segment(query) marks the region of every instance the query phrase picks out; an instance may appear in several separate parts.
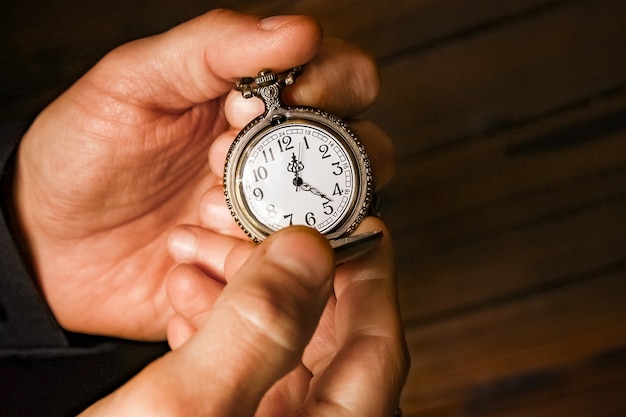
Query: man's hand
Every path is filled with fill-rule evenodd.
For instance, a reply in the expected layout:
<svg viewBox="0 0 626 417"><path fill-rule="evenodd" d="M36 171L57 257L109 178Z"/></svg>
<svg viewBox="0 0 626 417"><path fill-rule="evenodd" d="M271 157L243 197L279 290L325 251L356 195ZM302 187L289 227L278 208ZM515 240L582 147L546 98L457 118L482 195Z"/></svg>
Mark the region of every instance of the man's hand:
<svg viewBox="0 0 626 417"><path fill-rule="evenodd" d="M155 361L116 392L97 403L85 412L85 416L252 416L262 398L274 383L299 365L304 349L314 331L332 289L333 258L327 241L311 229L301 227L282 231L269 238L257 247L248 247L248 258L241 266L212 308L193 318L199 330L176 350Z"/></svg>
<svg viewBox="0 0 626 417"><path fill-rule="evenodd" d="M164 339L167 321L173 313L166 296L164 277L175 264L168 255L166 239L174 224L202 224L214 230L224 226L219 216L211 217L211 206L223 215L224 203L214 193L220 187L224 151L238 130L260 111L257 103L228 94L235 79L269 68L279 71L313 60L305 74L286 93L286 102L319 106L348 118L370 105L378 93L378 75L370 58L338 41L323 44L318 24L305 17L275 17L263 20L218 9L162 34L130 43L111 52L39 116L24 137L19 152L15 187L17 211L43 293L62 327L73 331L149 340ZM372 163L380 184L390 176L391 165L385 136L369 125L364 125L363 141L372 149ZM223 252L218 250L213 256L215 263L224 265ZM200 200L214 204L203 204L198 212Z"/></svg>
<svg viewBox="0 0 626 417"><path fill-rule="evenodd" d="M291 415L350 416L392 416L408 369L408 356L397 301L392 252L388 232L378 219L367 218L356 233L383 229L385 236L379 246L368 254L337 269L333 286L333 290L313 337L291 372L276 382L265 395L255 415L252 411L241 414L214 414L219 415L249 415L274 417ZM215 233L196 226L180 226L168 240L175 257L179 251L179 239L196 242L186 254L186 263L172 270L167 279L168 295L177 313L168 324L168 339L175 353L185 351L204 332L208 322L224 300L219 297L221 284L211 279L204 271L214 270L216 266L211 259L214 252ZM293 284L305 291L311 287L301 282L296 274L290 277L283 274L277 278L276 286L260 295L273 306L268 311L283 313L296 323L302 319L302 327L282 324L280 315L266 315L266 308L261 309L253 327L266 329L266 337L275 340L283 340L282 331L300 333L300 338L309 334L311 320L321 312L309 306L306 296L290 294ZM281 250L272 253L273 261L291 263L298 259L308 259L308 267L303 263L298 268L304 276L315 270L328 261L328 255L315 250L305 240L311 232L303 228L295 227L282 230L270 238L274 243L281 238ZM224 268L224 275L228 283L224 293L242 285L241 273L255 267L258 275L274 273L272 268L251 264L264 244L255 250L255 245L217 234L229 251ZM247 378L243 369L242 374L218 383L236 397L243 398L242 387L253 383L254 376ZM248 337L244 329L240 341L234 342L233 352L239 352L239 348L266 349ZM316 287L312 297L323 301L328 297L327 288ZM234 306L243 310L232 315L249 314L250 307L243 298ZM267 360L280 356L282 349L264 350ZM225 367L238 364L237 355L225 358ZM222 342L217 335L206 342L208 346ZM242 360L242 366L257 366L252 362ZM258 294L256 287L241 290ZM211 361L215 358L207 353L203 360ZM289 352L301 351L290 347ZM271 326L265 319L275 321ZM300 304L302 311L293 307Z"/></svg>
<svg viewBox="0 0 626 417"><path fill-rule="evenodd" d="M390 241L385 237L379 247L362 259L346 264L337 270L333 281L334 261L327 241L312 229L300 226L284 229L274 234L258 246L231 238L230 252L226 264L227 287L216 293L215 283L200 270L210 266L204 260L212 247L200 245L190 264L180 264L168 276L168 292L177 314L170 323L170 342L175 350L151 364L128 383L87 410L83 416L157 415L165 417L186 415L275 417L295 415L320 416L393 416L408 367L408 358L397 303ZM200 227L186 226L194 229L200 241L212 242L213 233ZM367 219L360 230L384 230L384 225L376 219Z"/></svg>

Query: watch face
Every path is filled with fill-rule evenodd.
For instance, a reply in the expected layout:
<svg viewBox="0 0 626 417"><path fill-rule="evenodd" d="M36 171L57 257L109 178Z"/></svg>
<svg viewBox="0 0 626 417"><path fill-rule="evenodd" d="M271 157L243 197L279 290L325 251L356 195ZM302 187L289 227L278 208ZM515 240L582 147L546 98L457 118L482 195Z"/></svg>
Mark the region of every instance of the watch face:
<svg viewBox="0 0 626 417"><path fill-rule="evenodd" d="M250 135L235 146L235 151L230 153L226 171L227 198L235 216L244 229L255 238L260 239L279 229L291 225L307 225L324 234L339 234L346 231L362 214L362 208L369 183L364 186L362 154L359 147L349 135L326 125L303 119L289 119L274 125L270 124Z"/></svg>

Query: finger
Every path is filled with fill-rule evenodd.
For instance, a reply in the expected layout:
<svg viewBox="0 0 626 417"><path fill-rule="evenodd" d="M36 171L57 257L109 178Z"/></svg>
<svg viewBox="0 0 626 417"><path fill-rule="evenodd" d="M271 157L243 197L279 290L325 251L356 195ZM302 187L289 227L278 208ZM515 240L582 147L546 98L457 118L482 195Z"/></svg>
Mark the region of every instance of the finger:
<svg viewBox="0 0 626 417"><path fill-rule="evenodd" d="M202 227L187 225L182 225L173 229L168 238L168 245L172 256L177 262L187 262L180 264L169 272L166 277L166 291L169 303L176 313L167 323L167 338L171 348L176 349L186 342L197 330L195 323L200 323L221 293L227 278L224 266L228 255L233 252L238 245L246 247L249 253L254 246L250 243L226 237L212 232Z"/></svg>
<svg viewBox="0 0 626 417"><path fill-rule="evenodd" d="M351 127L358 132L360 140L365 148L371 163L374 180L376 189L380 189L390 182L394 175L395 171L393 144L391 138L374 123L367 121L354 120L350 122Z"/></svg>
<svg viewBox="0 0 626 417"><path fill-rule="evenodd" d="M337 340L336 325L336 311L337 301L336 297L331 297L314 335L312 343L307 348L303 357L303 362L307 368L317 372L327 368L334 358L340 347ZM352 269L355 264L357 268L361 266L364 259L364 256L344 265L338 270L338 276L343 281L335 283L337 293L345 292L346 280L346 269ZM385 237L385 229L381 222L371 218L366 218L353 234L358 234L383 230L383 237ZM371 253L365 255L369 257Z"/></svg>
<svg viewBox="0 0 626 417"><path fill-rule="evenodd" d="M337 39L331 39L325 41L314 59L306 66L305 70L294 85L285 91L284 99L289 104L295 104L318 107L326 111L345 118L359 114L373 104L380 92L380 78L377 65L373 59L355 46Z"/></svg>
<svg viewBox="0 0 626 417"><path fill-rule="evenodd" d="M171 255L177 261L186 263L179 264L166 275L166 291L169 303L176 313L168 322L167 329L167 338L172 349L176 349L187 341L197 330L196 323L200 323L221 293L228 278L225 269L225 261L232 252L240 252L234 249L238 246L243 246L250 253L254 245L248 242L230 238L212 232L202 227L190 225L182 225L173 229L168 238L168 244Z"/></svg>
<svg viewBox="0 0 626 417"><path fill-rule="evenodd" d="M347 415L391 415L396 406L408 370L408 355L398 308L391 249L388 233L379 219L369 218L362 224L365 230L384 230L386 236L380 246L366 256L337 270L335 288L337 300L335 308L336 322L335 335L338 349L330 361L320 357L307 357L314 375L311 397L306 406L310 414L339 415L348 411Z"/></svg>
<svg viewBox="0 0 626 417"><path fill-rule="evenodd" d="M215 232L223 235L241 239L247 239L245 233L239 227L234 220L226 204L224 194L223 187L221 185L210 188L204 195L199 204L199 210L200 220L203 226Z"/></svg>
<svg viewBox="0 0 626 417"><path fill-rule="evenodd" d="M287 104L317 107L344 118L350 117L360 113L373 104L378 96L380 89L380 79L376 63L371 57L352 45L338 40L326 40L315 57L306 67L303 73L294 84L285 90L283 97ZM228 96L225 103L225 115L231 125L240 129L255 117L261 114L264 110L264 105L259 98L244 99L240 92L233 91Z"/></svg>
<svg viewBox="0 0 626 417"><path fill-rule="evenodd" d="M170 347L173 350L177 349L185 343L197 332L197 328L186 318L178 314L174 314L167 323L167 340Z"/></svg>
<svg viewBox="0 0 626 417"><path fill-rule="evenodd" d="M180 225L171 230L167 240L168 250L173 259L178 263L184 263L193 265L197 267L212 278L218 281L225 282L224 269L224 261L227 255L234 246L239 244L240 240L213 232L197 226L191 225Z"/></svg>
<svg viewBox="0 0 626 417"><path fill-rule="evenodd" d="M187 320L189 325L194 326L193 320L200 315L209 311L223 290L224 284L211 279L194 266L186 264L181 264L168 273L166 280L166 291L170 304L179 317L175 322L170 321L167 326L173 328L168 331L176 331L176 324L183 324L181 318ZM183 327L190 327L186 325Z"/></svg>
<svg viewBox="0 0 626 417"><path fill-rule="evenodd" d="M159 35L135 41L118 48L111 53L94 69L93 73L112 75L121 81L105 86L114 96L140 104L174 111L187 109L194 104L202 103L219 96L231 89L235 79L252 74L269 67L281 70L307 62L316 54L322 35L319 25L309 18L302 16L279 16L261 20L255 17L224 10L214 10ZM124 72L119 72L119 67L124 68ZM89 77L93 80L99 77Z"/></svg>
<svg viewBox="0 0 626 417"><path fill-rule="evenodd" d="M231 145L238 134L239 130L231 129L220 134L214 141L209 149L208 159L209 161L209 166L212 172L218 177L223 178L226 156Z"/></svg>
<svg viewBox="0 0 626 417"><path fill-rule="evenodd" d="M225 115L230 125L239 130L245 126L258 116L264 113L265 106L262 100L258 97L244 98L241 92L233 90L226 97L224 104Z"/></svg>
<svg viewBox="0 0 626 417"><path fill-rule="evenodd" d="M113 395L102 401L88 411L94 415L105 411L115 415L230 415L253 415L261 399L270 387L299 364L302 351L309 340L332 288L333 256L327 241L313 230L302 227L293 227L277 233L259 245L239 271L237 279L228 285L197 333L183 346L154 362Z"/></svg>

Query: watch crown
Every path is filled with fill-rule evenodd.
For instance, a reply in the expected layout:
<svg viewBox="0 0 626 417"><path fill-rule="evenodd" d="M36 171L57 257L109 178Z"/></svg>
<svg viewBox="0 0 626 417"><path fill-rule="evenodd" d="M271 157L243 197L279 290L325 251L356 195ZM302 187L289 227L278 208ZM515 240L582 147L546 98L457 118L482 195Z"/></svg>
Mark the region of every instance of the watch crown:
<svg viewBox="0 0 626 417"><path fill-rule="evenodd" d="M255 79L255 83L259 86L266 86L274 83L277 79L277 75L271 72L273 71L267 69L265 70L260 71Z"/></svg>

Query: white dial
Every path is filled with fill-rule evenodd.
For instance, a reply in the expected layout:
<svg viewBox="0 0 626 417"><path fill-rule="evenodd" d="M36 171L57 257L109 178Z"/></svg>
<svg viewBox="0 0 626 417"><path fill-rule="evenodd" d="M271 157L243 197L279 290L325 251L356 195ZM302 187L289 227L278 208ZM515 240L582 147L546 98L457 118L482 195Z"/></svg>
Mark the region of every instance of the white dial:
<svg viewBox="0 0 626 417"><path fill-rule="evenodd" d="M320 233L330 233L343 221L354 205L359 184L358 171L353 153L334 132L323 127L299 122L290 122L272 127L257 135L253 141L249 143L239 159L236 177L242 201L256 222L265 226L269 233L290 225L305 225L316 228Z"/></svg>
<svg viewBox="0 0 626 417"><path fill-rule="evenodd" d="M315 228L332 242L351 234L369 210L373 185L370 162L356 132L352 131L343 120L322 110L310 107L285 107L281 102L281 89L292 84L303 68L296 67L281 74L275 74L270 70L261 70L256 77L245 77L238 80L234 86L245 98L258 97L265 103L265 112L245 126L235 139L228 152L224 172L224 191L227 205L239 226L255 241L260 241L275 231L291 225L305 225Z"/></svg>

